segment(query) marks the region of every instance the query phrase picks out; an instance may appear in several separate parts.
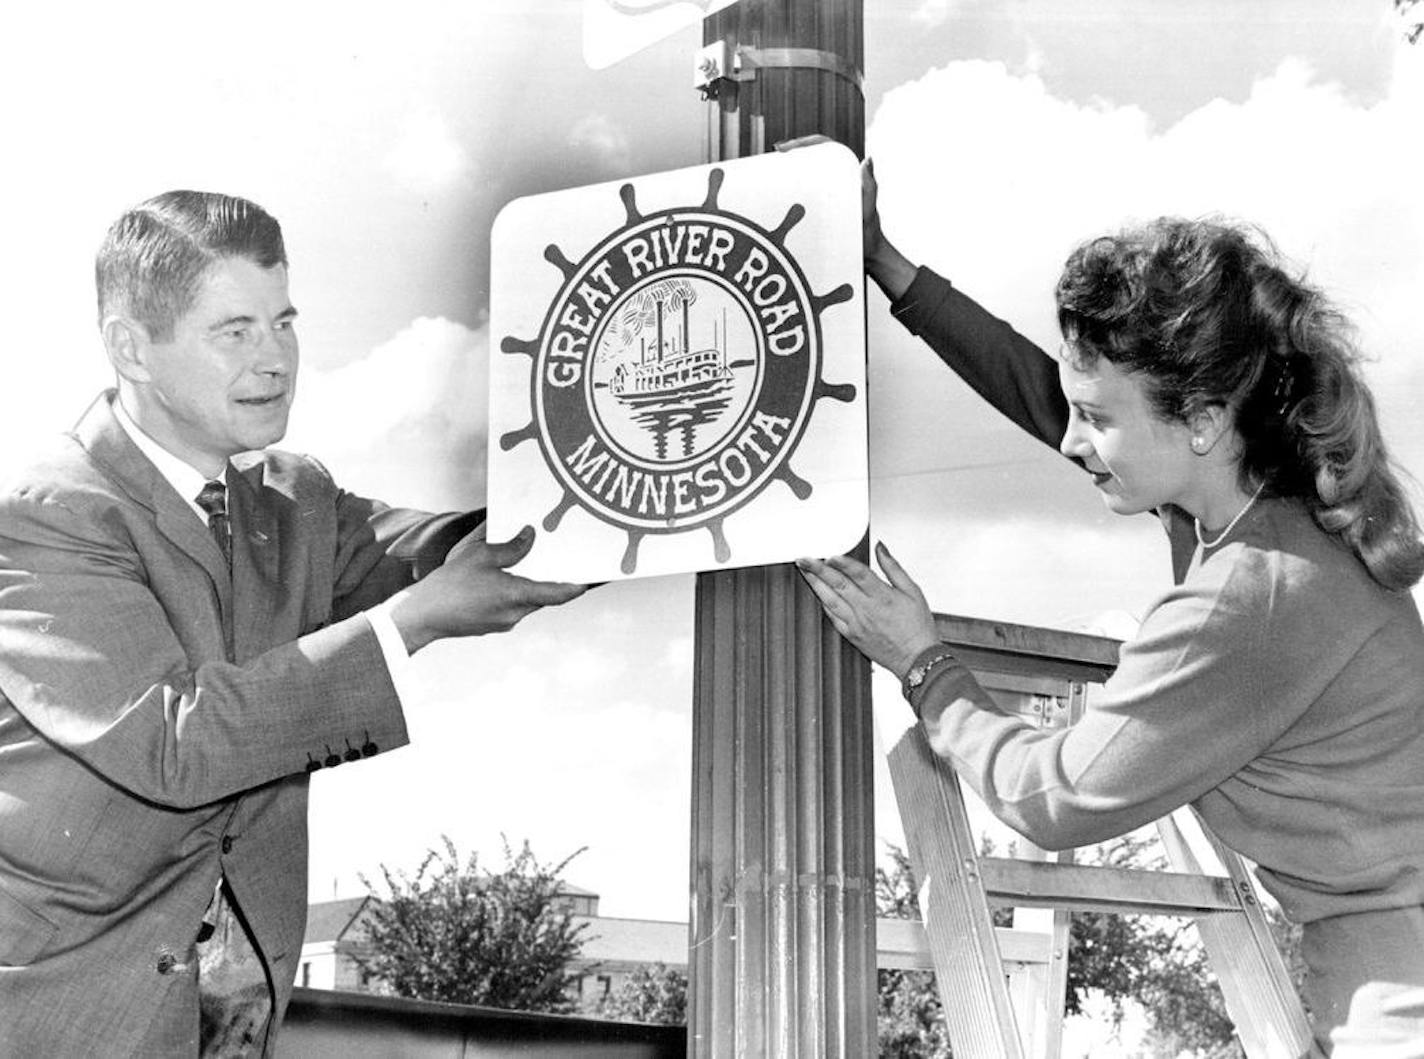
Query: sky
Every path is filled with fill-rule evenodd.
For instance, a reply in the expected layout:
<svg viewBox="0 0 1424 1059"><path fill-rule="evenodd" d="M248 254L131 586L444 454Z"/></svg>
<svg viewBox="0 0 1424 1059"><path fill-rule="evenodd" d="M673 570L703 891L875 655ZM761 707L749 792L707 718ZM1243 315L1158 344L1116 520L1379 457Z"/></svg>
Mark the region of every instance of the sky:
<svg viewBox="0 0 1424 1059"><path fill-rule="evenodd" d="M93 322L92 255L108 223L129 205L172 186L230 191L259 201L284 222L304 357L299 397L285 447L318 455L346 488L407 505L450 510L484 503L491 222L505 204L523 196L703 163L708 115L690 80L700 33L687 29L604 71L588 70L580 52L579 0L411 0L403 4L302 5L254 0L241 9L138 0L122 5L25 5L0 42L0 131L9 214L3 292L9 354L6 413L0 420L0 476L20 465L40 434L68 428L110 378ZM930 265L1043 346L1055 342L1050 291L1062 260L1078 240L1150 215L1219 213L1259 222L1355 318L1392 450L1405 469L1424 475L1424 426L1415 414L1424 388L1424 199L1418 191L1424 48L1403 46L1388 0L1182 0L865 0L867 141L880 180L885 228L912 259ZM416 656L408 711L412 746L313 778L311 898L361 895L382 866L411 871L443 835L497 868L505 839L553 863L577 852L565 878L601 895L604 915L683 920L688 902L693 577L684 574L608 585L560 610L533 615L511 636L437 644ZM940 611L1057 627L1122 632L1168 584L1166 546L1150 519L1116 519L1061 459L987 410L889 317L881 294L869 294L871 533L891 545ZM876 803L879 840L901 841L883 770ZM880 679L876 696L893 708L896 688Z"/></svg>

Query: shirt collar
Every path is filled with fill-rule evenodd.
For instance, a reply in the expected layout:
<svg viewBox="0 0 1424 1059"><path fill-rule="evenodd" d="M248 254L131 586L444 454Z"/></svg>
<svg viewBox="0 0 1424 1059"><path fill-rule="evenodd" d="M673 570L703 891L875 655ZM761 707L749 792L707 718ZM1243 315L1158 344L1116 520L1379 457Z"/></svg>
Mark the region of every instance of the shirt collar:
<svg viewBox="0 0 1424 1059"><path fill-rule="evenodd" d="M120 398L116 396L112 405L116 419L121 427L139 449L154 465L162 477L169 483L188 506L206 524L208 515L196 504L196 498L207 479L201 472L167 450L145 433L132 419L124 407Z"/></svg>

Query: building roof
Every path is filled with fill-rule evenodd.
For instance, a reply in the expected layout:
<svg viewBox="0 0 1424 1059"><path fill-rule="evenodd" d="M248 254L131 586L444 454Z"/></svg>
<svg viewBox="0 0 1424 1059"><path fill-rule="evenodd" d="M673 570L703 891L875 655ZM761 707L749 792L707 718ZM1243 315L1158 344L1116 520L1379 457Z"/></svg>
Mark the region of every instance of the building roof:
<svg viewBox="0 0 1424 1059"><path fill-rule="evenodd" d="M556 895L561 896L569 896L598 898L600 896L597 892L589 890L567 883L560 881Z"/></svg>
<svg viewBox="0 0 1424 1059"><path fill-rule="evenodd" d="M309 904L306 929L303 944L336 942L342 939L371 899L370 895L363 897L349 898Z"/></svg>
<svg viewBox="0 0 1424 1059"><path fill-rule="evenodd" d="M637 963L660 963L676 967L686 967L688 955L688 928L686 923L591 916L573 916L573 922L588 925L581 938L582 942L579 959L583 961L615 961Z"/></svg>

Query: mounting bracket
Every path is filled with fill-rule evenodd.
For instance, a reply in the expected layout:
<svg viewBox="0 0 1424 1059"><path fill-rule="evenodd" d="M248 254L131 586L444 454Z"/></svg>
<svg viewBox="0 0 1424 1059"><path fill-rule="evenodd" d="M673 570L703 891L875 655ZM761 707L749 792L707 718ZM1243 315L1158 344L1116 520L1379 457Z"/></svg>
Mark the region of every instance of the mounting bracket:
<svg viewBox="0 0 1424 1059"><path fill-rule="evenodd" d="M864 78L862 72L835 53L809 48L778 48L758 49L747 46L732 47L726 40L702 47L694 56L693 86L702 92L705 98L716 98L720 81L754 81L759 69L816 69L828 72L847 81L863 94Z"/></svg>

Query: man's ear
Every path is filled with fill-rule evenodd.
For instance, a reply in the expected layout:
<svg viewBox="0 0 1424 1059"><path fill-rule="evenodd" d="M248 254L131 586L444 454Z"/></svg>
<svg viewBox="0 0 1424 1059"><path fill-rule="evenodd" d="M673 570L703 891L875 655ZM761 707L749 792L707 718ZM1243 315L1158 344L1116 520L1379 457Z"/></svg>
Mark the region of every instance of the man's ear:
<svg viewBox="0 0 1424 1059"><path fill-rule="evenodd" d="M150 378L147 366L147 350L151 343L146 329L136 321L120 315L112 315L104 318L101 324L101 335L110 361L116 373L122 378L132 382L145 382Z"/></svg>

